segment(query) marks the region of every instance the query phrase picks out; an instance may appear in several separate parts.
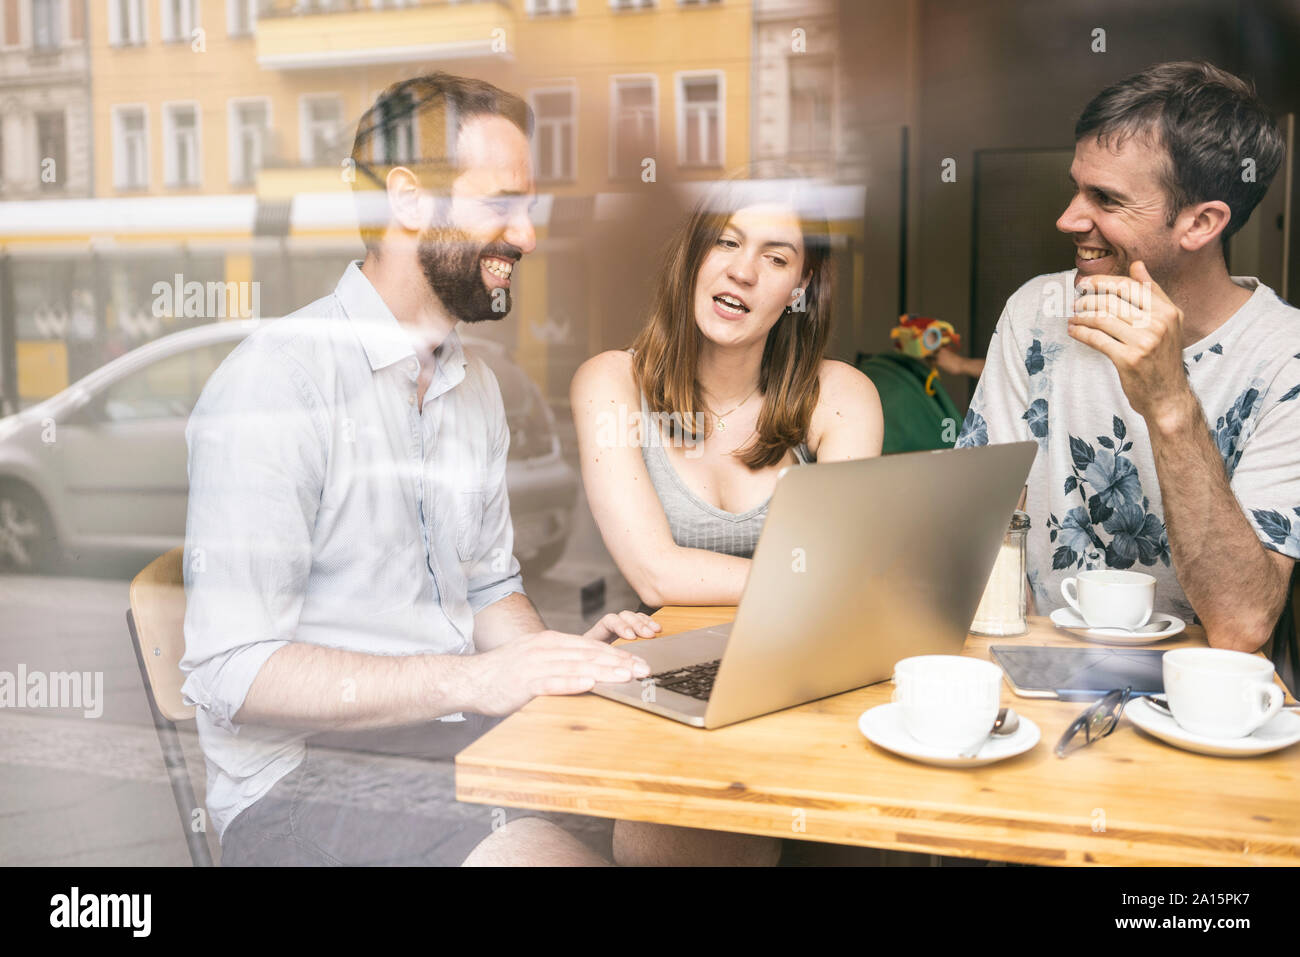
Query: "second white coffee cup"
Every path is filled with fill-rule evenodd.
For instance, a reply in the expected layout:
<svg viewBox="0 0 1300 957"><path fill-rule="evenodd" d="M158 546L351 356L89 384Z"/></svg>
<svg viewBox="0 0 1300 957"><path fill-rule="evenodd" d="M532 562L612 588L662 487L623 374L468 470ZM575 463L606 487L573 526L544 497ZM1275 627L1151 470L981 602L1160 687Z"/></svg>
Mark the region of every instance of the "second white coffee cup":
<svg viewBox="0 0 1300 957"><path fill-rule="evenodd" d="M1167 652L1162 659L1164 685L1169 707L1179 725L1192 733L1214 738L1240 738L1249 735L1276 715L1285 703L1283 689L1273 682L1274 668L1270 661L1258 656L1224 649L1202 648L1185 648Z"/></svg>
<svg viewBox="0 0 1300 957"><path fill-rule="evenodd" d="M1154 607L1156 579L1145 573L1106 569L1080 571L1076 577L1066 578L1061 584L1061 592L1067 603L1093 628L1113 627L1132 629L1145 625L1150 619Z"/></svg>

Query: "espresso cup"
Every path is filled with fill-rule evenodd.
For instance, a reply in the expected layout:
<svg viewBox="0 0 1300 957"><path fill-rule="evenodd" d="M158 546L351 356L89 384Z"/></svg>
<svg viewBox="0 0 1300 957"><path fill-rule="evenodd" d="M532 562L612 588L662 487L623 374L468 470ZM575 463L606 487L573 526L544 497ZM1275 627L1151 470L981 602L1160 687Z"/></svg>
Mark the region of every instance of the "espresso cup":
<svg viewBox="0 0 1300 957"><path fill-rule="evenodd" d="M1153 611L1155 595L1156 579L1144 573L1105 569L1081 571L1076 577L1066 578L1061 584L1061 593L1068 604L1093 628L1121 628L1134 629L1147 624Z"/></svg>
<svg viewBox="0 0 1300 957"><path fill-rule="evenodd" d="M893 700L901 704L903 724L907 732L920 743L947 750L963 750L983 741L989 734L998 712L1002 677L1001 669L989 662L962 656L929 655L903 659L896 664L893 677L895 687Z"/></svg>
<svg viewBox="0 0 1300 957"><path fill-rule="evenodd" d="M1228 739L1248 736L1279 712L1284 702L1284 691L1273 681L1274 669L1272 663L1261 657L1231 650L1207 648L1185 648L1167 652L1163 657L1163 675L1166 698L1177 723L1188 731L1202 736Z"/></svg>

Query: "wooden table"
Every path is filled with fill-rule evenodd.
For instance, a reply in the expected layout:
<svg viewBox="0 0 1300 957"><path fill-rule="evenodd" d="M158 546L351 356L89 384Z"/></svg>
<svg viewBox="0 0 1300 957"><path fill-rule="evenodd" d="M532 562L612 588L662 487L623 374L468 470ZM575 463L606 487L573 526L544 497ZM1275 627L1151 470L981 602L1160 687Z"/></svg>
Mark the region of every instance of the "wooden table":
<svg viewBox="0 0 1300 957"><path fill-rule="evenodd" d="M885 682L723 728L704 731L592 695L537 698L456 757L457 798L463 801L900 850L1037 864L1300 865L1300 746L1254 758L1226 759L1187 753L1151 738L1125 719L1111 736L1059 760L1052 746L1085 704L1015 697L1007 688L1002 701L1039 724L1043 738L1031 752L984 767L958 770L926 766L875 748L856 728L861 712L890 700L892 684ZM1009 639L968 638L964 654L987 659L989 644L1084 645L1037 616L1027 636ZM665 608L655 616L667 634L732 620L734 608ZM1185 636L1153 646L1164 649L1207 644L1200 626L1190 626Z"/></svg>

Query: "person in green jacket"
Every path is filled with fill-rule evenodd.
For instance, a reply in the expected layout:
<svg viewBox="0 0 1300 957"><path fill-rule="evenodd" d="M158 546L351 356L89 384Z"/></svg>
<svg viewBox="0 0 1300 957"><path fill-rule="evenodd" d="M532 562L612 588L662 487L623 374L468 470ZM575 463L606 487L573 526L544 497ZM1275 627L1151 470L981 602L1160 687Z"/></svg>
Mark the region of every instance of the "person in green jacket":
<svg viewBox="0 0 1300 957"><path fill-rule="evenodd" d="M961 339L949 323L926 317L903 315L891 336L898 351L859 358L858 368L871 379L879 393L884 413L884 433L882 454L949 448L953 447L962 423L962 415L941 383L940 373L978 378L983 369L983 360L963 357L955 351Z"/></svg>

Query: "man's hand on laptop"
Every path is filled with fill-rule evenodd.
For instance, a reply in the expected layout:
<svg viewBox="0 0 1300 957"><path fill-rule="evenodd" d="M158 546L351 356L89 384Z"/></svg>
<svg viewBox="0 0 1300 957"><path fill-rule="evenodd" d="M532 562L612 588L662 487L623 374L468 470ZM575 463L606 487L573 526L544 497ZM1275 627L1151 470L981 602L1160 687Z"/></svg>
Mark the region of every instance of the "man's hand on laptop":
<svg viewBox="0 0 1300 957"><path fill-rule="evenodd" d="M465 664L473 669L474 703L472 710L486 715L505 715L516 710L538 695L563 695L587 692L598 682L623 682L648 676L651 670L643 659L591 637L623 626L619 616L609 615L584 636L545 631L529 634L483 653L466 657ZM605 624L610 617L619 620L621 624Z"/></svg>

